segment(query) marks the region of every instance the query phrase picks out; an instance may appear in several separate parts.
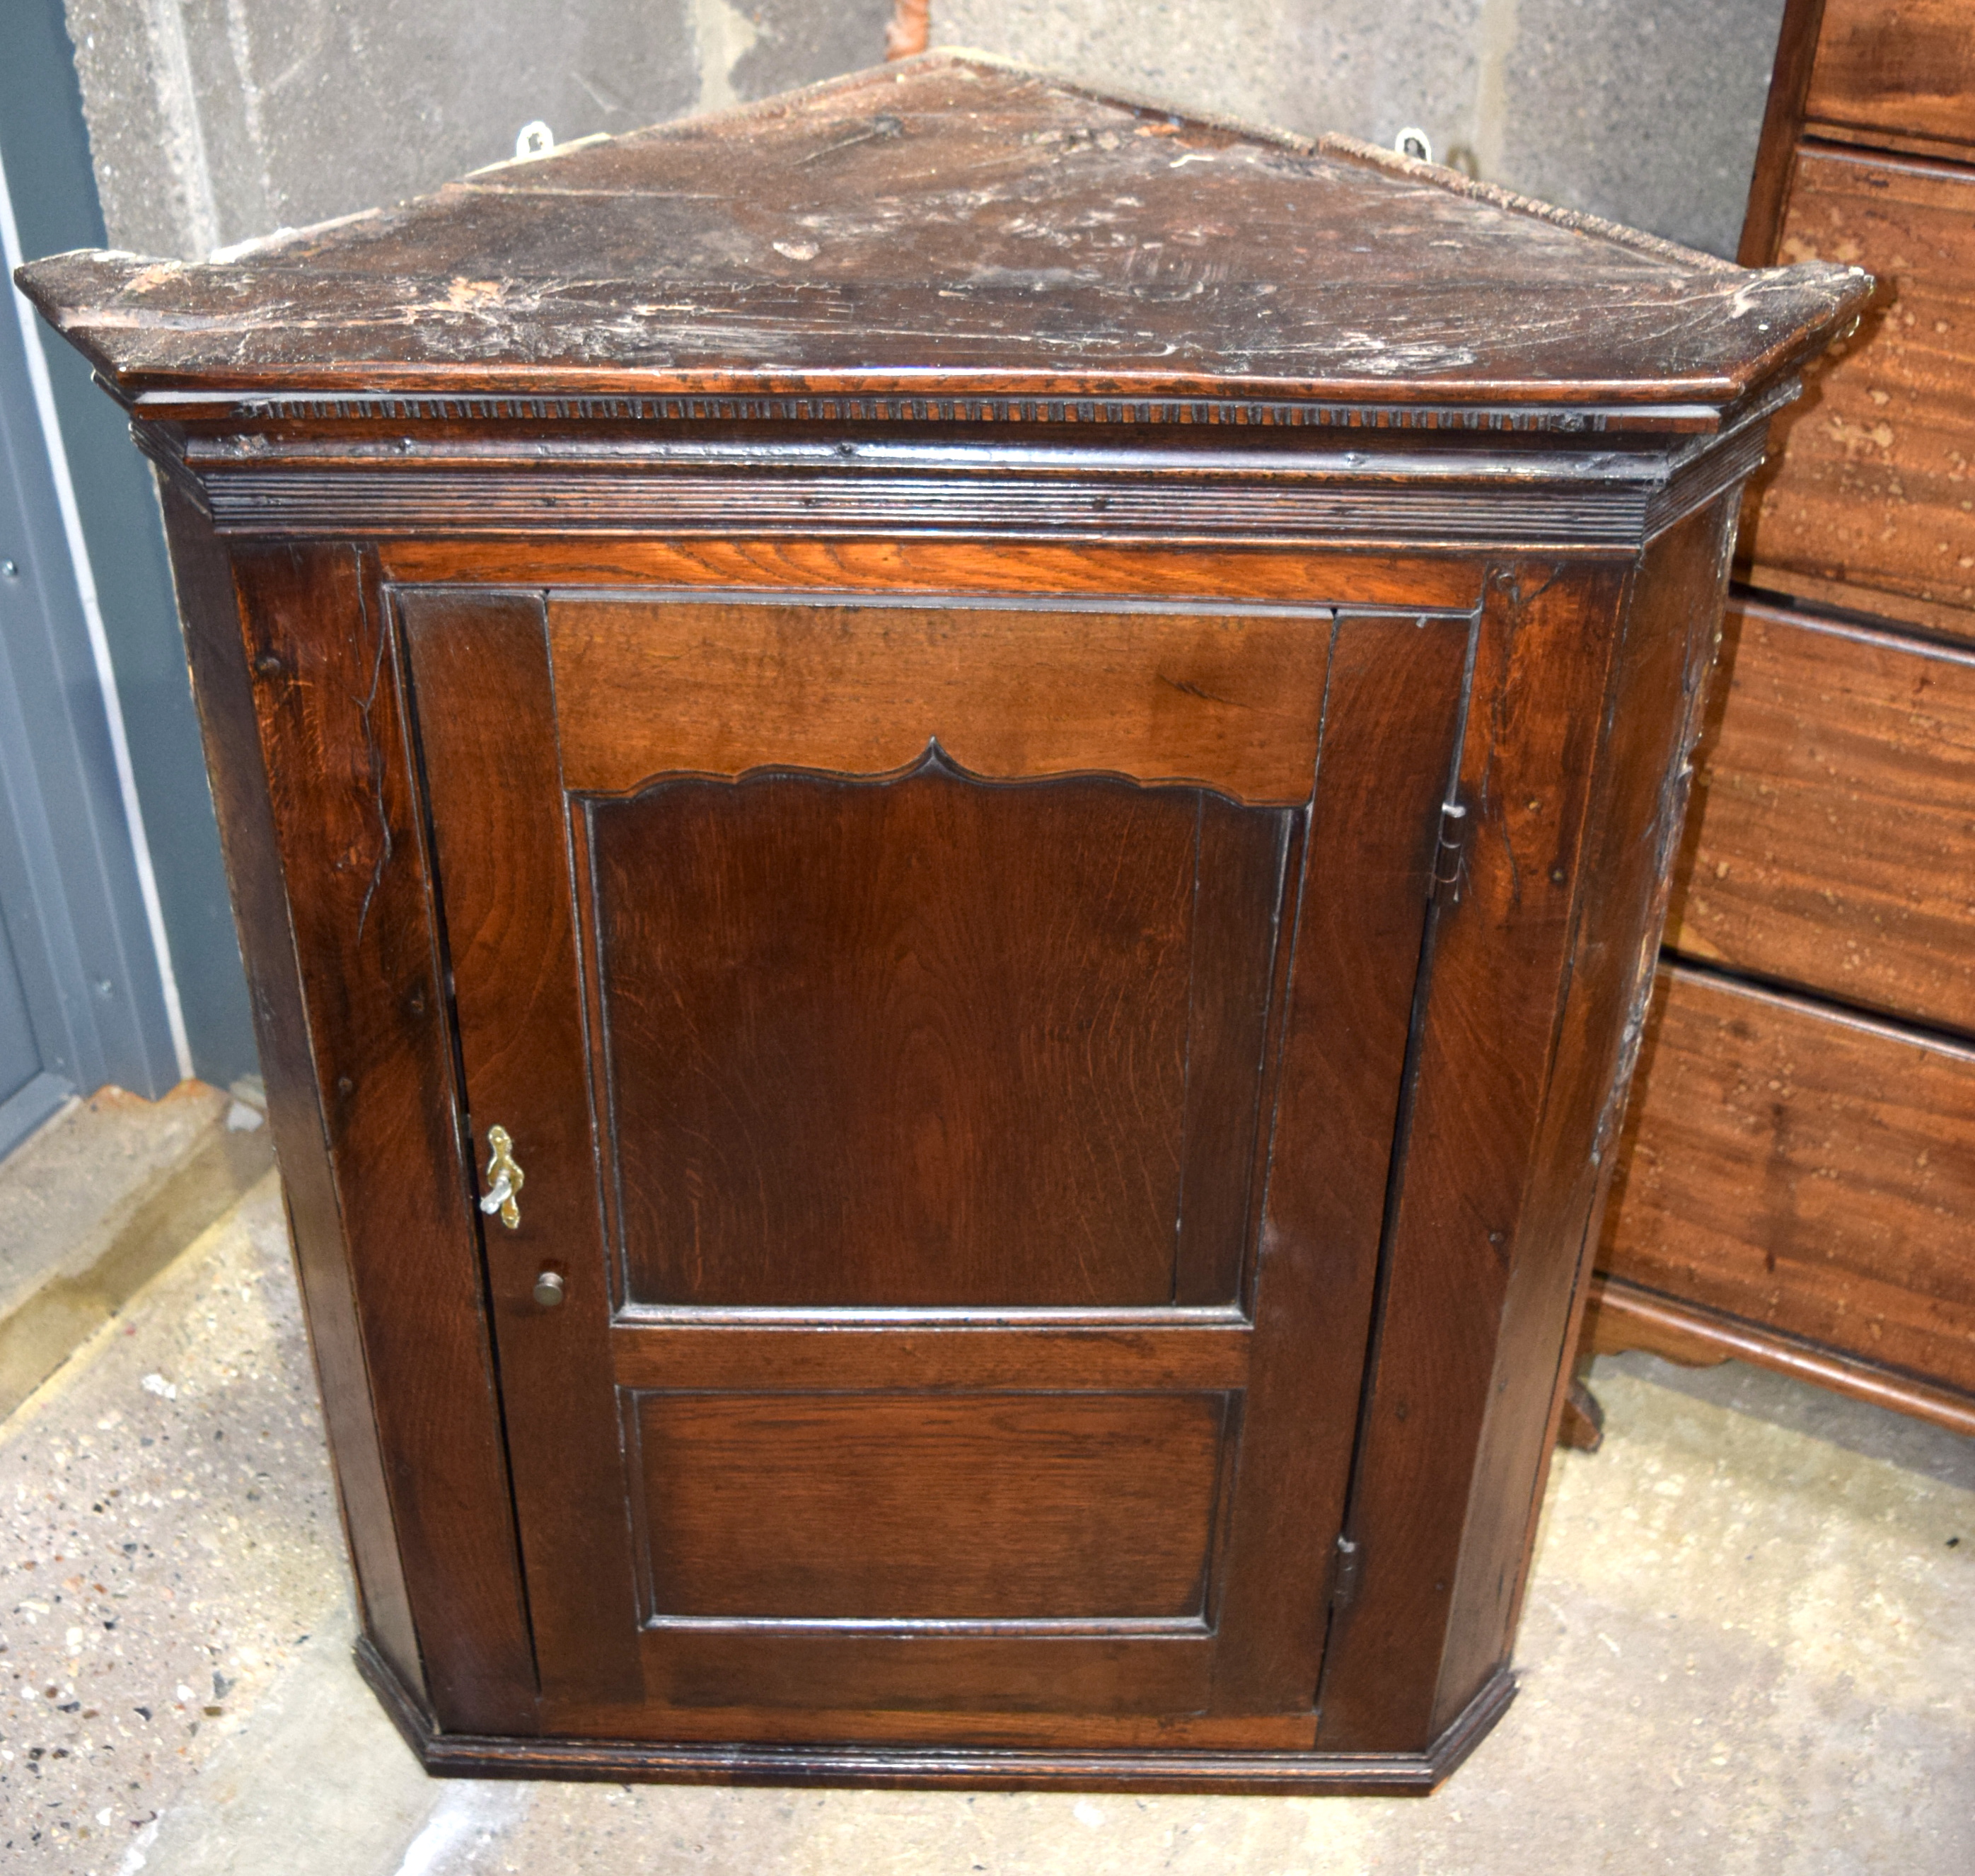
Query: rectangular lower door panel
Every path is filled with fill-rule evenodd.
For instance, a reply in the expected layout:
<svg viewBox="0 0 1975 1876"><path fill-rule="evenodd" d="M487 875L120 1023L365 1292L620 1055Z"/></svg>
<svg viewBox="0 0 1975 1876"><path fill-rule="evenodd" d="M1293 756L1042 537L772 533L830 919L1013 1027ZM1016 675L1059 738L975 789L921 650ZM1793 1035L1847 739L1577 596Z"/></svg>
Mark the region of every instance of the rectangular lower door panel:
<svg viewBox="0 0 1975 1876"><path fill-rule="evenodd" d="M991 1625L997 1632L1060 1623L1099 1628L1115 1621L1204 1633L1210 1547L1231 1397L1221 1394L1004 1393L641 1395L633 1396L650 1621L725 1618L784 1622Z"/></svg>

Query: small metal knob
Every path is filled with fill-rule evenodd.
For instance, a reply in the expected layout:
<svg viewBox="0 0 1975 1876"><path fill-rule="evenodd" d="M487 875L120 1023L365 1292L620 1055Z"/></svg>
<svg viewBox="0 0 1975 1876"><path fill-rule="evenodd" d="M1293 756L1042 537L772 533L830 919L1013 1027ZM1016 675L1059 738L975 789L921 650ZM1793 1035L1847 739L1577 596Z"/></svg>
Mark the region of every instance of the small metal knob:
<svg viewBox="0 0 1975 1876"><path fill-rule="evenodd" d="M546 1309L559 1306L564 1300L565 1291L564 1279L560 1273L552 1270L545 1270L537 1275L533 1287L534 1298L538 1306Z"/></svg>

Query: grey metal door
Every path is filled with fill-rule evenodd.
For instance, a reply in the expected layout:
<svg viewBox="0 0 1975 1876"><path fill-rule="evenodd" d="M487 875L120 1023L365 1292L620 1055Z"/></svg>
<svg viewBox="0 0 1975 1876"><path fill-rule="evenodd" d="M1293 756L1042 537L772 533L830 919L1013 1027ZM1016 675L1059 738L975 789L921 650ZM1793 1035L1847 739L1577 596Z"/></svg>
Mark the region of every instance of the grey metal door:
<svg viewBox="0 0 1975 1876"><path fill-rule="evenodd" d="M0 282L0 1153L12 1147L74 1090L87 1092L109 1081L153 1096L179 1078L103 678L104 662L93 636L48 435L47 384L36 382L18 300L9 281ZM0 169L0 227L9 256L16 245L4 169Z"/></svg>

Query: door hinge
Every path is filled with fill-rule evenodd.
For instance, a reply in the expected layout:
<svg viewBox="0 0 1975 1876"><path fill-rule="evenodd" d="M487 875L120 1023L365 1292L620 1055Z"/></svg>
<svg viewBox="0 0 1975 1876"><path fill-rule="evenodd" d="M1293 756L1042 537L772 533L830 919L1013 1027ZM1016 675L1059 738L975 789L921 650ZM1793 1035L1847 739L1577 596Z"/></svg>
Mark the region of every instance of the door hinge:
<svg viewBox="0 0 1975 1876"><path fill-rule="evenodd" d="M1355 1602L1362 1580L1363 1552L1362 1545L1341 1534L1336 1538L1330 1607L1334 1614L1342 1614Z"/></svg>
<svg viewBox="0 0 1975 1876"><path fill-rule="evenodd" d="M1465 860L1465 847L1468 823L1467 807L1451 800L1441 805L1429 899L1434 903L1458 903Z"/></svg>

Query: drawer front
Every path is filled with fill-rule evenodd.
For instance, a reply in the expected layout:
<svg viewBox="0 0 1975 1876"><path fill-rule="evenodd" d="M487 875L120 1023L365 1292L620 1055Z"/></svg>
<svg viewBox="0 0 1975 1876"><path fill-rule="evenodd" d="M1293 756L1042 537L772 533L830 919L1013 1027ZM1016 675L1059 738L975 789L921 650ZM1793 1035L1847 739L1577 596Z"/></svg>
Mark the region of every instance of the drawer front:
<svg viewBox="0 0 1975 1876"><path fill-rule="evenodd" d="M1694 802L1668 935L1682 953L1975 1035L1975 653L1747 603L1729 614L1722 666L1697 760Z"/></svg>
<svg viewBox="0 0 1975 1876"><path fill-rule="evenodd" d="M1606 1227L1600 1267L1607 1274L1957 1388L1975 1386L1975 1052L1678 969L1662 974Z"/></svg>
<svg viewBox="0 0 1975 1876"><path fill-rule="evenodd" d="M1779 259L1855 262L1880 277L1881 292L1855 335L1812 373L1805 399L1778 424L1779 449L1753 487L1743 521L1743 550L1754 563L1756 583L1800 593L1815 590L1874 613L1924 617L1931 626L1975 639L1975 170L1806 148L1799 156Z"/></svg>
<svg viewBox="0 0 1975 1876"><path fill-rule="evenodd" d="M1809 122L1906 136L1923 136L1950 144L1975 145L1975 18L1965 0L1903 0L1895 7L1882 0L1826 0L1805 113Z"/></svg>

